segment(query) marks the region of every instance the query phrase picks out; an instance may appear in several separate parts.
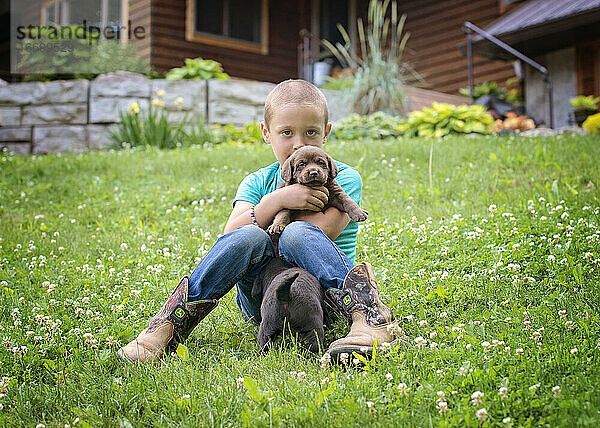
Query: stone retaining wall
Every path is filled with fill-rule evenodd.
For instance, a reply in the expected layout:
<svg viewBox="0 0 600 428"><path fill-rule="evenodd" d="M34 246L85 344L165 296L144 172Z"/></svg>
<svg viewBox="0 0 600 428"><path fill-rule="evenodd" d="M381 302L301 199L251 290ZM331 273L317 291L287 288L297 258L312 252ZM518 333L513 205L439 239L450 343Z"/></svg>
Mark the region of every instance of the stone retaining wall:
<svg viewBox="0 0 600 428"><path fill-rule="evenodd" d="M60 152L79 152L91 149L101 149L111 144L110 131L120 120L119 111L126 111L133 102L138 102L142 110L146 109L158 90L162 90L164 107L169 111L169 118L174 121L181 121L187 113L189 120L224 124L231 123L240 126L246 123L262 120L264 100L274 85L270 83L234 80L187 81L149 80L138 74L119 72L99 76L93 81L84 80L6 84L0 87L0 148L5 147L11 152L19 154ZM324 91L328 100L331 120L337 120L349 114L336 91ZM179 106L174 100L180 97L184 100Z"/></svg>

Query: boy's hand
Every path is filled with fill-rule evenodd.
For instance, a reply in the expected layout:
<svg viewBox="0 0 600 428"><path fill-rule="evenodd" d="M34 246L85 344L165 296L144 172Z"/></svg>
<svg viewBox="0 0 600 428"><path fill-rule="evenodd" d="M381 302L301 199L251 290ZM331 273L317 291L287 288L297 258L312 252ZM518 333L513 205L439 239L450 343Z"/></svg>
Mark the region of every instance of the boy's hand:
<svg viewBox="0 0 600 428"><path fill-rule="evenodd" d="M284 202L284 208L295 210L306 210L320 212L328 201L329 192L326 187L322 186L312 188L298 183L296 183L279 189L279 191L284 192L282 199Z"/></svg>

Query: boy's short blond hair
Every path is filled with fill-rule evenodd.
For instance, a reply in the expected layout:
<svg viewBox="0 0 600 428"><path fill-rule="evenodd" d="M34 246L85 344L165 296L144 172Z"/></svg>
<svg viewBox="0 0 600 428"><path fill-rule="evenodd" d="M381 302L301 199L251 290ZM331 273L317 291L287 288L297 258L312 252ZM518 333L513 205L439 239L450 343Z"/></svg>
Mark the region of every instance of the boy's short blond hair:
<svg viewBox="0 0 600 428"><path fill-rule="evenodd" d="M328 111L327 102L323 92L310 82L299 79L289 79L278 84L268 95L265 102L264 113L264 121L268 130L275 110L291 105L298 106L313 106L322 111L325 127L328 122Z"/></svg>

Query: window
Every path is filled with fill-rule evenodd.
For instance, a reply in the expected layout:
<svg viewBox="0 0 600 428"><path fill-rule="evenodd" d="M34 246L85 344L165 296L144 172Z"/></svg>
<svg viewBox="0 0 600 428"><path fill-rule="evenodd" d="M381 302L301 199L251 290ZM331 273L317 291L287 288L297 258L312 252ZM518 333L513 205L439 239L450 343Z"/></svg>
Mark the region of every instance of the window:
<svg viewBox="0 0 600 428"><path fill-rule="evenodd" d="M266 54L268 53L268 0L214 0L210 1L200 0L187 0L186 39L219 46Z"/></svg>
<svg viewBox="0 0 600 428"><path fill-rule="evenodd" d="M41 17L41 24L46 26L52 24L65 25L68 23L69 7L68 3L63 1L50 1L42 4Z"/></svg>
<svg viewBox="0 0 600 428"><path fill-rule="evenodd" d="M125 20L121 20L122 10L121 0L71 0L69 1L50 1L43 3L41 14L42 20L42 25L56 24L63 25L82 25L85 19L87 26L96 26L102 28L109 26L119 27Z"/></svg>

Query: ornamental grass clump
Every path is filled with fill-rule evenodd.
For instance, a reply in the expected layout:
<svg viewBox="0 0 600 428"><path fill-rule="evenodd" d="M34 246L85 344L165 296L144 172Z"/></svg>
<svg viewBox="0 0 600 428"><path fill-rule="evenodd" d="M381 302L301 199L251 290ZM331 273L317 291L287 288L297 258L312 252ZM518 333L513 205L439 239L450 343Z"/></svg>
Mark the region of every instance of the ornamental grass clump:
<svg viewBox="0 0 600 428"><path fill-rule="evenodd" d="M457 106L450 104L433 102L431 107L426 107L419 111L409 112L407 122L398 128L408 136L429 137L438 138L453 134L468 134L472 133L487 134L491 133L490 126L493 122L492 116L486 112L485 107L478 105L463 105Z"/></svg>
<svg viewBox="0 0 600 428"><path fill-rule="evenodd" d="M349 104L354 112L363 115L378 111L382 111L393 114L405 114L407 99L404 88L407 80L420 80L420 77L409 64L403 61L404 50L410 34L404 32L404 25L407 15L398 16L397 2L371 0L368 9L368 23L365 29L362 19L356 20L360 46L360 53L353 44L347 31L338 23L338 28L344 40L345 44L338 43L334 46L330 41L322 40L324 44L340 62L344 66L349 68L353 75L352 85L346 92ZM388 17L388 9L391 5L390 12Z"/></svg>
<svg viewBox="0 0 600 428"><path fill-rule="evenodd" d="M201 123L192 126L186 113L181 121L170 120L169 113L165 108L163 98L164 92L159 89L148 107L147 111L142 111L139 102L130 103L127 112L120 112L121 121L117 128L111 133L111 138L119 148L146 147L155 147L161 149L171 149L212 139L210 132L207 132ZM180 97L174 101L179 111L184 100Z"/></svg>

